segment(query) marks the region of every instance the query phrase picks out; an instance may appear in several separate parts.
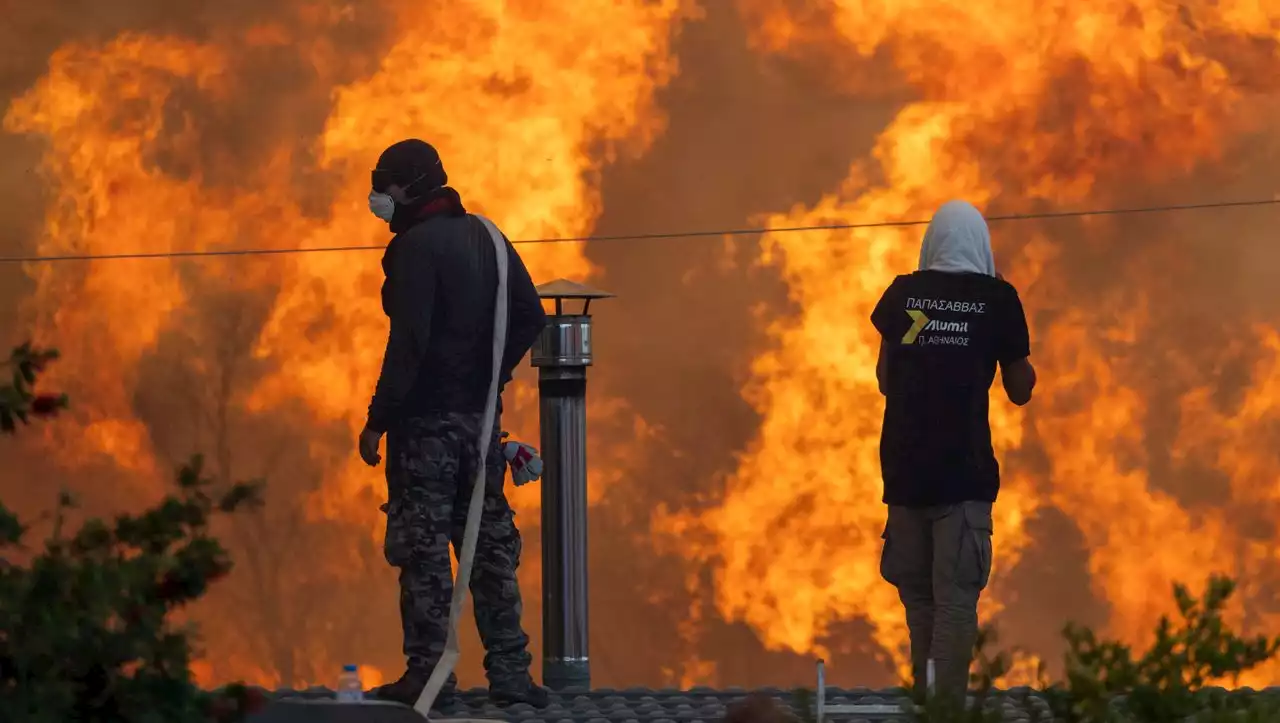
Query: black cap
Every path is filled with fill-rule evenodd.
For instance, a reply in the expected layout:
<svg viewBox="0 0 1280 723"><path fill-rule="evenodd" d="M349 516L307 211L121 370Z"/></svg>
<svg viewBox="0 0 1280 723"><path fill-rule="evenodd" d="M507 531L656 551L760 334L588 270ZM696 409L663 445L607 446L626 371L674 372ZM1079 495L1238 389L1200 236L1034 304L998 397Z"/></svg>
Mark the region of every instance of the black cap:
<svg viewBox="0 0 1280 723"><path fill-rule="evenodd" d="M394 144L382 153L372 174L372 186L375 191L382 192L391 184L407 187L413 185L415 194L419 195L447 184L448 178L436 149L427 142L417 139L407 139Z"/></svg>

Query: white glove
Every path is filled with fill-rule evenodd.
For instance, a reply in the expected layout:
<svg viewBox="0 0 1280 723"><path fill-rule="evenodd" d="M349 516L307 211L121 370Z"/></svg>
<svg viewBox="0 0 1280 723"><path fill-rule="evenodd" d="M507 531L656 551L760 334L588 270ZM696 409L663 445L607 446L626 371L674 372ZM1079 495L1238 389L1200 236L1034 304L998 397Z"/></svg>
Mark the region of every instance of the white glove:
<svg viewBox="0 0 1280 723"><path fill-rule="evenodd" d="M543 462L535 448L527 444L515 441L504 441L502 444L502 452L510 467L513 481L516 486L521 486L531 481L539 480L543 470ZM508 438L508 433L504 432L500 437L504 440Z"/></svg>

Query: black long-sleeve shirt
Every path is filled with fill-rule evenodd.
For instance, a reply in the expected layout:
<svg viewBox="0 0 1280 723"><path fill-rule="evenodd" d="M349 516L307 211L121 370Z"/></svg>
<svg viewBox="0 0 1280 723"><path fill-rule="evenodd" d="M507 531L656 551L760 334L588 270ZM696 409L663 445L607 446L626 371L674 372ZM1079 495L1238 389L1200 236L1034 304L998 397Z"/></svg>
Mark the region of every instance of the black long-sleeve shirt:
<svg viewBox="0 0 1280 723"><path fill-rule="evenodd" d="M391 240L381 262L386 276L382 291L382 306L390 321L390 332L380 377L369 410L367 427L381 433L400 420L430 411L482 412L486 406L492 365L494 307L497 288L496 250L486 229L474 216L435 216L401 233ZM508 327L499 388L509 382L515 369L548 321L527 269L508 240Z"/></svg>

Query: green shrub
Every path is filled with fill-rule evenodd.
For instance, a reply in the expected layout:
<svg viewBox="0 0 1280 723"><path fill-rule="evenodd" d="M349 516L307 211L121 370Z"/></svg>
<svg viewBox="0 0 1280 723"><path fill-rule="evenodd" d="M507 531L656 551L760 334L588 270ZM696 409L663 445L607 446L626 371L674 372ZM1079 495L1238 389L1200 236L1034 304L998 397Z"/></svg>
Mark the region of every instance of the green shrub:
<svg viewBox="0 0 1280 723"><path fill-rule="evenodd" d="M1173 587L1180 618L1177 624L1163 617L1157 625L1155 641L1145 653L1135 658L1130 646L1097 637L1090 629L1068 624L1063 634L1069 647L1065 659L1065 680L1014 701L1031 712L1031 721L1070 723L1275 723L1280 720L1280 699L1262 694L1211 687L1217 681L1237 681L1240 675L1275 656L1280 649L1280 639L1261 636L1246 639L1235 634L1222 619L1224 608L1234 590L1234 582L1224 577L1212 577L1201 600L1194 598L1182 584ZM976 705L966 708L948 699L932 698L913 714L922 723L992 723L1002 720L999 709L987 706L995 682L1008 668L1009 655L1001 653L988 657L983 648L993 640L989 628L980 637L975 653L977 672L972 679ZM1039 706L1031 705L1033 695L1045 701ZM1037 714L1039 707L1047 707L1048 714Z"/></svg>
<svg viewBox="0 0 1280 723"><path fill-rule="evenodd" d="M1235 588L1234 581L1217 575L1209 580L1203 598L1197 599L1182 585L1173 586L1180 619L1176 624L1163 616L1157 625L1155 641L1145 653L1135 658L1128 645L1100 639L1090 630L1069 624L1063 633L1068 643L1065 683L1049 692L1055 715L1070 723L1118 720L1142 723L1162 723L1166 721L1219 721L1254 720L1248 716L1280 713L1273 702L1256 696L1234 695L1209 687L1215 681L1237 682L1240 675L1275 656L1280 649L1280 639L1261 636L1248 639L1236 635L1223 620L1223 610Z"/></svg>
<svg viewBox="0 0 1280 723"><path fill-rule="evenodd" d="M199 457L178 472L176 491L139 515L121 514L113 520L86 519L73 534L66 530L74 501L69 493L60 494L50 519L52 530L41 550L32 553L24 546L30 528L0 502L0 557L9 560L0 563L0 720L20 723L200 723L237 720L262 702L260 696L238 684L212 693L198 689L190 672L192 630L173 623L171 613L203 595L210 584L227 574L232 564L224 548L210 535L209 523L214 514L227 513L258 502L259 484L238 484L219 491L203 474ZM7 363L13 370L13 384L0 388L0 429L11 435L33 417L54 415L67 404L63 395L36 394L34 388L40 371L58 355L26 346L16 350Z"/></svg>

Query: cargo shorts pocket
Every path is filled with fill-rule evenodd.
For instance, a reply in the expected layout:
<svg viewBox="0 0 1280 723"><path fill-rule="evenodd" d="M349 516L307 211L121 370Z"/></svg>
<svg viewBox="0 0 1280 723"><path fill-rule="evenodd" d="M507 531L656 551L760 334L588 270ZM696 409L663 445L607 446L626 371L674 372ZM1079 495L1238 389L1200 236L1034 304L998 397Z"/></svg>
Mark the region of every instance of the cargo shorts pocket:
<svg viewBox="0 0 1280 723"><path fill-rule="evenodd" d="M384 557L392 567L402 567L408 564L413 543L410 537L412 522L409 511L402 502L389 502L381 507L382 511L387 514L386 528L384 540Z"/></svg>
<svg viewBox="0 0 1280 723"><path fill-rule="evenodd" d="M993 529L991 503L970 502L963 505L963 525L964 529L958 558L957 583L983 591L989 582L992 567L993 551L992 539Z"/></svg>
<svg viewBox="0 0 1280 723"><path fill-rule="evenodd" d="M384 557L392 567L406 567L429 551L432 531L430 518L423 502L412 491L381 506L388 518L384 540Z"/></svg>
<svg viewBox="0 0 1280 723"><path fill-rule="evenodd" d="M880 562L880 574L884 580L895 587L899 585L901 579L899 573L901 568L895 556L895 551L889 531L889 527L887 523L881 535L882 541L882 548Z"/></svg>

